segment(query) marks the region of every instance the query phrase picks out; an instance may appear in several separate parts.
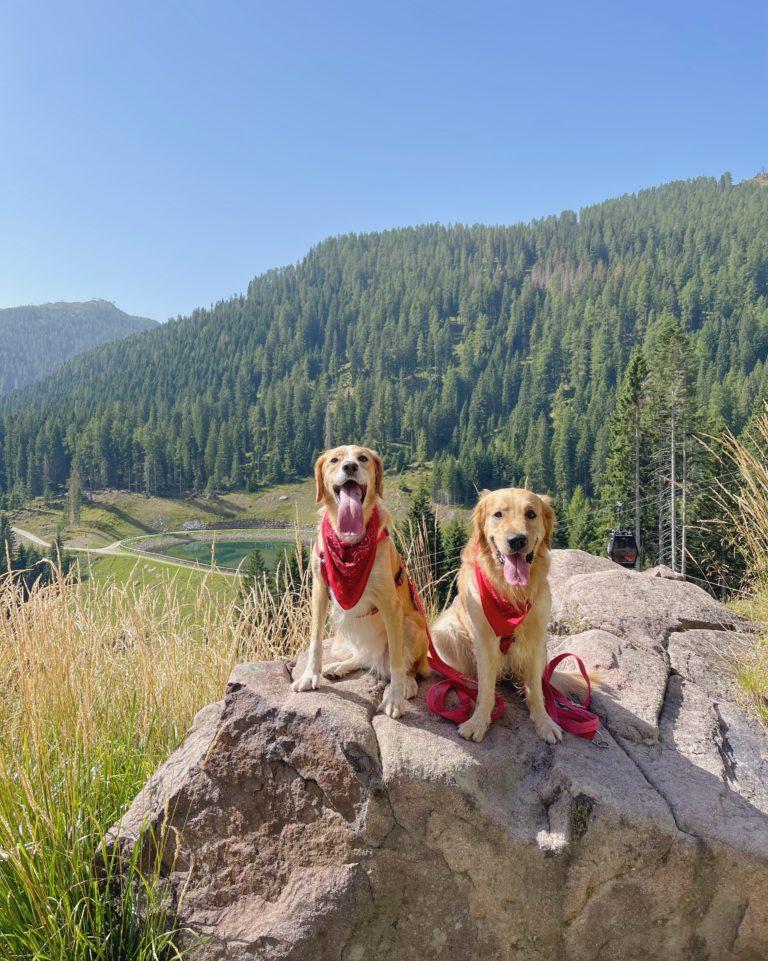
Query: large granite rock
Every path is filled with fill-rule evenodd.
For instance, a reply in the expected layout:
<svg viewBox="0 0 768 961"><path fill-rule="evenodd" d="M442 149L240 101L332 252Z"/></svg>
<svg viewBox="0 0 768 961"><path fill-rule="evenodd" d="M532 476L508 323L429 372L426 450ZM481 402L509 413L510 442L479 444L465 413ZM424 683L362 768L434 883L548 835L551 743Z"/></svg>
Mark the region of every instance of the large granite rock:
<svg viewBox="0 0 768 961"><path fill-rule="evenodd" d="M745 627L699 588L664 575L635 574L580 552L554 552L552 650L573 650L602 671L611 688L594 699L605 725L602 746L569 736L552 748L536 737L524 706L511 691L505 716L478 746L459 739L454 725L429 715L424 702L426 682L406 718L396 721L375 713L382 692L367 675L324 684L318 692L293 694L289 666L275 662L237 666L223 701L201 711L184 744L153 777L111 836L127 851L140 835L148 853L159 839L165 844L163 874L178 923L205 937L197 958L314 961L466 961L477 958L528 961L729 961L768 958L768 751L763 731L742 709L724 655Z"/></svg>

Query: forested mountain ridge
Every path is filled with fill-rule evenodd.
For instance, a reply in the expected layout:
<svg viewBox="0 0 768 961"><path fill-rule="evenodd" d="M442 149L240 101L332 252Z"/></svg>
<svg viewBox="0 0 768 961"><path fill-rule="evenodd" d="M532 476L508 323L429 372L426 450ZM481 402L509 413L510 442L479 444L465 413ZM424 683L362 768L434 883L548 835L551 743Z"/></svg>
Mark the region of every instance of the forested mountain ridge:
<svg viewBox="0 0 768 961"><path fill-rule="evenodd" d="M326 439L361 439L382 449L391 467L416 459L434 460L437 489L461 499L477 486L526 481L536 489L553 491L566 502L578 487L591 496L601 484L611 445L611 417L616 389L634 345L646 345L652 367L661 324L675 323L690 342L691 386L698 423L726 423L739 430L768 390L768 191L757 183L733 184L728 175L670 184L531 223L507 227L428 226L333 238L319 244L297 265L267 272L251 281L247 293L132 338L130 345L110 344L72 360L49 379L5 399L0 434L3 486L21 496L41 493L46 485L64 484L74 465L86 484L163 491L254 485L307 474Z"/></svg>
<svg viewBox="0 0 768 961"><path fill-rule="evenodd" d="M86 302L61 302L0 309L0 396L44 378L70 357L89 349L156 326L155 321L126 314L113 304L103 300L93 300Z"/></svg>

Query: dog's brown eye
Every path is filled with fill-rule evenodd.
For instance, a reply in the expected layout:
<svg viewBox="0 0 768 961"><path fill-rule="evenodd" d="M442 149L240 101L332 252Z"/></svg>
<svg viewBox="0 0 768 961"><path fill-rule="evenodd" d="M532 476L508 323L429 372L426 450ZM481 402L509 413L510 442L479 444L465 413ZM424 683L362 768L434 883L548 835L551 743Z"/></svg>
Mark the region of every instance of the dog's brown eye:
<svg viewBox="0 0 768 961"><path fill-rule="evenodd" d="M334 457L330 459L330 463L337 463L339 459L338 457Z"/></svg>
<svg viewBox="0 0 768 961"><path fill-rule="evenodd" d="M530 509L528 509L525 513L525 517L529 519L535 519L537 515L536 514L534 510Z"/></svg>
<svg viewBox="0 0 768 961"><path fill-rule="evenodd" d="M502 511L498 511L494 513L494 517L498 519L500 519L503 515Z"/></svg>
<svg viewBox="0 0 768 961"><path fill-rule="evenodd" d="M368 461L368 457L365 455L361 455L357 458L360 463L364 463Z"/></svg>

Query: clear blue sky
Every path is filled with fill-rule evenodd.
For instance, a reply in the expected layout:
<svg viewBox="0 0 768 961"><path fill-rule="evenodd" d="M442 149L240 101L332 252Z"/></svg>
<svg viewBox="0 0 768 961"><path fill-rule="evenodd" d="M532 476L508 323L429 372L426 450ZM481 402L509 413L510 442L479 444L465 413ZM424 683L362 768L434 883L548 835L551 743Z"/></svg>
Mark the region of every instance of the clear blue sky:
<svg viewBox="0 0 768 961"><path fill-rule="evenodd" d="M509 223L579 206L669 180L731 171L737 181L768 165L768 7L767 3L647 2L392 2L248 2L40 0L0 6L0 305L104 297L129 311L164 319L241 291L256 272L298 260L310 246L328 235L433 221Z"/></svg>

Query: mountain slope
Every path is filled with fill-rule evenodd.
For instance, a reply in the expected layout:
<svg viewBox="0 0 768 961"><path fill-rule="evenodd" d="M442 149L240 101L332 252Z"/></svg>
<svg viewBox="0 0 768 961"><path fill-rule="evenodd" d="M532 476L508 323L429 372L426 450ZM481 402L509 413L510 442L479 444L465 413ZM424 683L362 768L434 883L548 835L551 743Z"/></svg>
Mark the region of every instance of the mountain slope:
<svg viewBox="0 0 768 961"><path fill-rule="evenodd" d="M646 342L659 318L672 314L691 335L697 410L707 419L741 427L768 389L768 192L754 184L733 185L727 176L671 184L532 223L508 227L429 226L334 238L317 245L300 264L256 277L243 295L137 336L126 346L111 344L72 360L46 381L7 398L0 431L2 480L7 489L38 494L46 483L65 483L74 460L87 483L160 491L251 485L307 474L326 437L364 440L381 448L392 467L416 457L436 459L443 486L455 496L467 496L474 487L522 480L568 498L578 484L591 491L605 464L615 389L634 344Z"/></svg>
<svg viewBox="0 0 768 961"><path fill-rule="evenodd" d="M128 315L107 301L93 300L82 303L55 303L0 309L0 396L44 378L69 358L90 348L123 338L133 333L156 326L156 322L145 318Z"/></svg>

